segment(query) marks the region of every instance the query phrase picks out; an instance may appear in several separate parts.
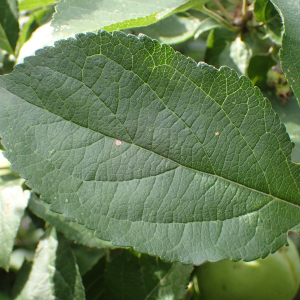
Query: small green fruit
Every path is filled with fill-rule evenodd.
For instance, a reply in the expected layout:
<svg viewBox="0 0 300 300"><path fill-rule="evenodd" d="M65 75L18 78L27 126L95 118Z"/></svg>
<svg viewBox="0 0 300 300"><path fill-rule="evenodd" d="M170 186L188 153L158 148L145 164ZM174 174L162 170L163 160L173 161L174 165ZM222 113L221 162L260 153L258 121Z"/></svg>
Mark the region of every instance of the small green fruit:
<svg viewBox="0 0 300 300"><path fill-rule="evenodd" d="M209 262L200 266L196 272L201 296L201 300L286 300L292 300L296 294L298 290L300 282L300 261L298 252L296 247L292 240L288 238L289 246L281 248L275 253L268 256L264 259L260 259L249 262L242 262L244 261L235 262L228 260L224 260L213 263Z"/></svg>

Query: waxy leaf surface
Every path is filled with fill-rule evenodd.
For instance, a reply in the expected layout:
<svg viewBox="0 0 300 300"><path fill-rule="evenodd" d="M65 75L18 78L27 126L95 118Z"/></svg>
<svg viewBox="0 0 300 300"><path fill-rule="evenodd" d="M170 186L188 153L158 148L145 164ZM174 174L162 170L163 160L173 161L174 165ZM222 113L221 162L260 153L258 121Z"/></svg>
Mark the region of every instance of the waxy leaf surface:
<svg viewBox="0 0 300 300"><path fill-rule="evenodd" d="M218 70L204 63L197 64L169 47L144 36L136 37L118 33L101 32L97 34L78 35L76 39L57 42L55 46L38 51L36 56L25 59L25 64L17 66L13 73L0 78L0 131L12 168L28 181L28 185L51 205L50 209L71 218L93 230L100 239L107 240L118 246L132 246L138 251L160 256L167 260L198 264L206 260L214 261L225 258L252 260L274 251L285 243L287 229L299 230L300 215L299 210L300 167L291 162L292 144L284 127L268 101L250 81L226 66Z"/></svg>

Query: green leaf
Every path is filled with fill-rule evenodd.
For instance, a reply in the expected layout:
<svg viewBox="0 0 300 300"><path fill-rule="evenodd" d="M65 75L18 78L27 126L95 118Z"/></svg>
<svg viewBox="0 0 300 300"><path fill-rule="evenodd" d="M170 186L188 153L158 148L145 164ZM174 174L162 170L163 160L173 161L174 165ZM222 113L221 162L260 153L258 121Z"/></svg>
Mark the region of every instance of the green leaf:
<svg viewBox="0 0 300 300"><path fill-rule="evenodd" d="M190 275L193 269L193 265L186 265L179 263L172 264L163 262L157 258L146 255L136 255L127 251L122 251L115 255L115 253L110 261L105 268L101 260L84 278L84 282L86 282L87 296L90 299L121 299L125 300L133 299L137 300L172 299L182 299L186 292ZM97 287L101 285L101 290Z"/></svg>
<svg viewBox="0 0 300 300"><path fill-rule="evenodd" d="M18 179L10 182L5 183L1 183L0 194L0 267L1 267L8 271L9 265L10 257L14 244L14 240L17 234L21 218L27 205L28 199L30 195L29 191L23 191L21 185L24 181L22 179Z"/></svg>
<svg viewBox="0 0 300 300"><path fill-rule="evenodd" d="M253 55L250 60L249 63L248 67L247 72L248 77L250 78L253 84L261 88L266 88L267 86L267 73L271 67L277 64L277 63L274 59L271 53L267 54L261 54Z"/></svg>
<svg viewBox="0 0 300 300"><path fill-rule="evenodd" d="M189 12L181 13L174 14L168 17L148 26L134 29L131 31L136 35L142 33L154 39L156 39L162 43L167 43L168 45L181 43L192 37L196 39L204 32L216 27L218 27L221 25L216 20L204 14L197 10L190 10Z"/></svg>
<svg viewBox="0 0 300 300"><path fill-rule="evenodd" d="M54 213L49 210L50 205L39 199L33 193L29 201L29 207L32 212L49 223L54 226L68 238L75 241L76 243L85 245L91 247L104 248L108 248L112 247L112 244L101 240L95 237L95 232L75 222L75 220L64 216L60 214Z"/></svg>
<svg viewBox="0 0 300 300"><path fill-rule="evenodd" d="M10 54L14 54L14 50L17 42L19 30L18 15L18 11L17 0L1 0L0 5L0 48L10 53Z"/></svg>
<svg viewBox="0 0 300 300"><path fill-rule="evenodd" d="M179 14L174 14L151 25L133 30L134 33L141 33L146 35L154 39L156 39L162 43L173 44L182 43L188 39L193 37L200 24L200 20L187 13L177 13Z"/></svg>
<svg viewBox="0 0 300 300"><path fill-rule="evenodd" d="M69 242L60 234L55 232L54 228L48 234L38 245L31 268L22 268L25 275L18 281L21 286L15 287L17 295L16 300L25 300L32 299L47 300L51 299L78 300L85 300L84 291L75 258L69 246ZM28 279L25 282L24 278Z"/></svg>
<svg viewBox="0 0 300 300"><path fill-rule="evenodd" d="M43 7L55 4L58 0L18 0L19 7L19 11L30 10L38 9Z"/></svg>
<svg viewBox="0 0 300 300"><path fill-rule="evenodd" d="M13 73L0 78L0 130L7 157L12 162L12 168L28 181L29 186L51 205L50 209L71 218L95 231L96 236L117 246L132 246L138 251L160 256L167 260L198 264L206 260L214 261L224 258L252 260L275 251L286 242L286 233L288 229L299 230L299 210L300 166L292 163L290 157L293 145L270 104L245 76L238 77L235 71L225 66L218 70L204 63L197 63L145 36L136 37L117 32L112 35L104 31L97 34L78 35L76 39L57 42L55 46L38 51L36 56L27 58L24 65L18 65Z"/></svg>
<svg viewBox="0 0 300 300"><path fill-rule="evenodd" d="M285 33L283 37L282 44L282 48L280 52L281 66L282 70L285 74L292 89L300 106L300 38L299 34L300 22L299 18L300 10L300 5L299 1L298 1L271 0L280 13L282 18L284 22Z"/></svg>
<svg viewBox="0 0 300 300"><path fill-rule="evenodd" d="M94 0L65 0L58 3L52 24L55 29L56 38L64 38L76 35L76 33L94 31L101 29L111 31L150 25L162 19L173 12L178 11L186 10L195 5L207 2L207 0L158 0L154 3L147 0L140 0L136 1L130 0L125 1L117 0L104 1Z"/></svg>
<svg viewBox="0 0 300 300"><path fill-rule="evenodd" d="M269 21L273 18L277 16L277 13L274 7L270 1L268 0L255 0L254 5L254 11L253 9L254 14L257 19L258 20L264 23L266 23Z"/></svg>
<svg viewBox="0 0 300 300"><path fill-rule="evenodd" d="M228 48L233 41L237 39L237 33L221 27L222 28L216 28L210 31L209 35L207 39L207 45L205 57L205 62L206 62L218 68L225 64L224 63L220 58L222 52L225 51L226 46ZM227 57L224 54L223 57Z"/></svg>
<svg viewBox="0 0 300 300"><path fill-rule="evenodd" d="M300 109L296 99L293 95L290 100L291 101L287 101L285 105L281 105L276 95L268 95L269 99L272 100L272 106L279 116L281 120L285 125L291 139L295 144L295 146L292 152L292 161L297 162L295 163L300 163Z"/></svg>
<svg viewBox="0 0 300 300"><path fill-rule="evenodd" d="M238 35L237 38L232 42L227 44L223 51L222 52L219 57L220 64L222 65L226 65L234 69L240 74L241 74L245 75L248 67L249 61L252 55L252 51L250 47L243 41L241 39Z"/></svg>
<svg viewBox="0 0 300 300"><path fill-rule="evenodd" d="M22 30L20 35L19 38L18 45L18 49L21 49L24 44L30 37L35 30L43 24L46 16L50 11L50 8L44 8L37 11L32 14L31 15L28 21L22 26Z"/></svg>

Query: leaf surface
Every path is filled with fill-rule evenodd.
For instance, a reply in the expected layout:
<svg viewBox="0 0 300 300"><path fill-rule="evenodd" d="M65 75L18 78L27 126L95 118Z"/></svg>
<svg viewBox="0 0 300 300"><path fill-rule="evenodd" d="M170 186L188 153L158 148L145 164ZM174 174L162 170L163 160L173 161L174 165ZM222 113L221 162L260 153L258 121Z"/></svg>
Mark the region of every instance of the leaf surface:
<svg viewBox="0 0 300 300"><path fill-rule="evenodd" d="M0 78L1 109L0 114L0 130L7 157L12 163L12 168L28 181L28 185L49 203L52 211L62 213L93 230L100 239L111 241L117 246L133 246L138 251L160 256L167 260L198 264L206 260L214 261L224 258L251 260L275 251L286 242L286 231L292 228L297 231L300 219L299 208L300 167L289 160L293 145L270 104L245 76L238 77L235 71L227 67L218 70L204 63L198 65L170 48L144 36L139 37L101 32L97 34L82 34L73 39L56 43L56 47L49 47L39 51L35 57L27 58L24 65L17 66L14 72Z"/></svg>
<svg viewBox="0 0 300 300"><path fill-rule="evenodd" d="M60 38L64 38L72 36L80 32L85 32L96 31L100 29L111 31L144 26L157 22L176 10L186 10L196 4L204 3L208 0L158 0L154 2L146 0L129 0L125 1L117 0L112 0L108 1L102 0L65 0L58 3L52 24L55 29L55 35Z"/></svg>
<svg viewBox="0 0 300 300"><path fill-rule="evenodd" d="M24 180L18 179L10 182L2 182L0 189L0 266L8 271L11 253L14 245L14 241L20 224L21 218L27 205L28 200L30 195L30 191L23 191L21 185Z"/></svg>
<svg viewBox="0 0 300 300"><path fill-rule="evenodd" d="M279 0L271 0L280 13L284 23L285 32L282 41L282 48L280 52L281 67L287 78L290 85L291 86L299 104L300 104L300 38L299 34L300 22L299 18L300 10L300 2L288 0L289 1Z"/></svg>
<svg viewBox="0 0 300 300"><path fill-rule="evenodd" d="M85 298L84 290L76 262L75 258L70 248L69 243L61 234L55 232L53 228L44 239L38 244L31 268L22 268L24 273L23 279L18 280L19 285L15 287L16 300L25 300L32 299L47 300L51 299L78 300L84 300ZM25 276L27 280L24 279Z"/></svg>

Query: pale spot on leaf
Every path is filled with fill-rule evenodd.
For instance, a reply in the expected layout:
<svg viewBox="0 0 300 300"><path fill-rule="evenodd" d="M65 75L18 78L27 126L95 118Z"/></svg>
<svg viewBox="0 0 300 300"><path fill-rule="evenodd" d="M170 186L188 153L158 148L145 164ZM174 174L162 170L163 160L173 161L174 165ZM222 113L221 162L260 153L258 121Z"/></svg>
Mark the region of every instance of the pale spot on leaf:
<svg viewBox="0 0 300 300"><path fill-rule="evenodd" d="M119 140L115 140L115 144L117 147L121 146L122 142Z"/></svg>

